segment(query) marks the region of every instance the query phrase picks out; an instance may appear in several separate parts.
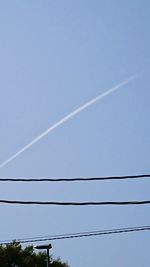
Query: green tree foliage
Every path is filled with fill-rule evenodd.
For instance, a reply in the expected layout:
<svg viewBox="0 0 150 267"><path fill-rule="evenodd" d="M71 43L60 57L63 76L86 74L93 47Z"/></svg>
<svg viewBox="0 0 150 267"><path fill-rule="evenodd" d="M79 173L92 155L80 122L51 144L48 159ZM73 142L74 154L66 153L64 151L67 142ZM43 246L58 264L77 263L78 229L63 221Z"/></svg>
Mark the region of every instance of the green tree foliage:
<svg viewBox="0 0 150 267"><path fill-rule="evenodd" d="M0 245L0 267L46 267L46 260L47 256L45 252L41 252L35 253L33 247L34 246L28 246L24 248L18 243L16 242L11 243L13 244L9 244L5 246ZM48 267L70 267L65 263L61 262L60 259L54 260L52 256L50 256L50 266Z"/></svg>

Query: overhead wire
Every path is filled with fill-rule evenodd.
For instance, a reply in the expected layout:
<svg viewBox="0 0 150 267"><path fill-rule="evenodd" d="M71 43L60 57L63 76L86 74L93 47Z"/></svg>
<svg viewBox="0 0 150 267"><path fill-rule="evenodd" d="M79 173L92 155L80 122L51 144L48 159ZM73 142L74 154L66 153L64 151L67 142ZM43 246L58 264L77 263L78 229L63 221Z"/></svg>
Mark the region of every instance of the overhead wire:
<svg viewBox="0 0 150 267"><path fill-rule="evenodd" d="M0 203L3 204L7 204L28 205L48 205L69 206L87 206L92 205L90 206L101 205L139 205L150 204L150 200L134 201L99 201L79 202L72 202L52 201L38 201L14 200L0 199ZM11 177L4 178L0 178L0 182L64 182L85 181L97 181L114 180L131 179L150 178L150 174L142 174L138 175L134 175L118 176L96 177L86 177L66 178L9 178Z"/></svg>
<svg viewBox="0 0 150 267"><path fill-rule="evenodd" d="M52 241L69 239L78 238L97 236L106 235L119 234L124 233L137 232L144 231L148 231L150 230L150 226L142 226L138 227L120 228L116 229L106 230L103 230L87 232L73 233L69 234L65 234L50 236L42 238L43 237L37 238L33 238L19 239L15 239L15 242L22 243L29 243L47 241ZM14 242L9 240L10 241L0 241L0 245L6 245L11 244Z"/></svg>
<svg viewBox="0 0 150 267"><path fill-rule="evenodd" d="M7 177L3 177L5 178L0 177L0 182L78 182L76 181L82 182L99 181L116 180L134 179L150 178L150 174L140 174L138 175L131 175L119 176L115 176L97 177L82 177L64 178L25 178Z"/></svg>
<svg viewBox="0 0 150 267"><path fill-rule="evenodd" d="M0 199L0 204L7 204L28 205L48 205L69 206L85 206L112 205L141 205L150 204L150 200L134 201L135 200L129 201L99 201L79 202L72 202L52 201L36 201L16 200ZM86 177L66 178L9 178L11 177L4 178L0 178L0 182L64 182L85 181L97 181L114 180L131 179L150 178L150 174L142 174L138 175L134 175L118 176L96 177Z"/></svg>
<svg viewBox="0 0 150 267"><path fill-rule="evenodd" d="M150 204L150 200L136 201L103 201L79 202L65 202L59 201L61 202L53 201L29 201L11 200L6 200L0 199L0 203L3 204L9 204L26 205L49 205L66 206L94 206L111 205L141 205Z"/></svg>

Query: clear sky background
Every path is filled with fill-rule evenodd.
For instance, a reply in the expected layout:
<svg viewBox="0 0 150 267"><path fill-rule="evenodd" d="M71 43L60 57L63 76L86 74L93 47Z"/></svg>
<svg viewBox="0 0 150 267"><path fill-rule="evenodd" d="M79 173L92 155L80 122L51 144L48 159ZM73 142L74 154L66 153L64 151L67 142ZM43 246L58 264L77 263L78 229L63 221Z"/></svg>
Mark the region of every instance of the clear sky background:
<svg viewBox="0 0 150 267"><path fill-rule="evenodd" d="M150 172L150 126L149 122L150 108L150 0L139 1L124 0L81 0L9 1L0 1L0 120L1 124L0 139L0 164L58 120L94 97L138 72L145 70L138 78L91 107L53 132L9 164L0 170L0 177L64 177L87 176L130 175ZM18 206L0 205L0 221L1 231L0 240L96 230L145 225L150 225L150 206L65 207L47 206ZM60 257L69 263L71 267L127 266L146 267L150 265L149 248L150 232L145 232L52 242L53 254ZM82 183L36 184L24 184L0 183L0 198L12 200L67 201L112 201L143 200L150 199L150 180L144 180Z"/></svg>

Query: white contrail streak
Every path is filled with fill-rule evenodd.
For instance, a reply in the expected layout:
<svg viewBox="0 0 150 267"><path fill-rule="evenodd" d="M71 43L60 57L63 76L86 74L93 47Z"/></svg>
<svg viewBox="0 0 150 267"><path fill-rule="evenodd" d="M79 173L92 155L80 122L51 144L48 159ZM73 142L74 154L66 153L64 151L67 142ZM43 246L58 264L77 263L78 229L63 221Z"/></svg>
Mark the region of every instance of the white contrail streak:
<svg viewBox="0 0 150 267"><path fill-rule="evenodd" d="M131 81L137 78L138 78L139 74L135 74L126 80L111 88L105 92L92 99L78 108L74 110L74 111L67 115L51 126L30 142L21 149L6 160L0 164L0 169L5 166L31 147L47 135L54 130L81 112L103 98L109 95L118 89L127 84Z"/></svg>

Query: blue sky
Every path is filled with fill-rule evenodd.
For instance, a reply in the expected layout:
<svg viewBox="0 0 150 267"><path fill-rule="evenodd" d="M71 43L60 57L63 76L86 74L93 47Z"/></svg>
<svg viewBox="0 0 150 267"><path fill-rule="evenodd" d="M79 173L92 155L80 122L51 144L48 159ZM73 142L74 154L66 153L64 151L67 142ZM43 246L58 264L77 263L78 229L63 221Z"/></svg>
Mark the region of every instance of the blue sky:
<svg viewBox="0 0 150 267"><path fill-rule="evenodd" d="M150 143L150 130L149 121L150 107L149 103L150 95L149 83L150 37L150 4L148 0L140 1L119 0L107 1L89 0L75 1L64 0L60 1L19 1L1 1L0 6L0 118L1 123L0 146L0 162L4 161L54 123L81 105L136 73L145 70L138 78L91 107L53 132L9 164L0 170L0 177L61 177L84 176L132 175L142 173L149 173ZM46 235L116 228L150 224L149 214L150 206L106 207L44 207L14 206L0 205L1 221L1 240ZM53 242L53 253L69 263L71 267L110 266L148 266L150 262L148 249L150 232L89 238L75 240ZM149 192L150 180L139 180L138 181L102 182L67 184L1 184L0 191L1 199L76 201L142 200L149 199Z"/></svg>

